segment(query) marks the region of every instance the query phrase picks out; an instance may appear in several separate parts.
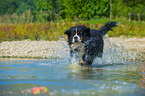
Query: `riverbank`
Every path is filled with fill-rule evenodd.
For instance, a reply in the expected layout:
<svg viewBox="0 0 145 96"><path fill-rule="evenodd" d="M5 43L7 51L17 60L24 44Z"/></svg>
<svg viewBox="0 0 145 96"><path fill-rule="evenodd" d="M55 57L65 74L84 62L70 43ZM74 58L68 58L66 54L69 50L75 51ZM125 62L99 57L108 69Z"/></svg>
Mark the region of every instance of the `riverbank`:
<svg viewBox="0 0 145 96"><path fill-rule="evenodd" d="M132 38L128 38L122 37L117 38L111 37L113 38L109 38L109 41L116 43L114 44L118 46L122 46L127 50L129 50L133 52L139 56L140 56L142 61L145 61L145 38L135 38L137 37Z"/></svg>
<svg viewBox="0 0 145 96"><path fill-rule="evenodd" d="M137 37L131 38L127 38L123 37L117 38L111 37L113 38L109 38L109 40L113 42L114 41L116 45L121 45L125 47L125 49L137 51L145 52L145 38L135 38Z"/></svg>
<svg viewBox="0 0 145 96"><path fill-rule="evenodd" d="M27 58L40 59L57 58L64 58L69 55L69 49L66 40L52 41L36 41L24 40L22 41L14 41L8 42L10 41L5 41L1 43L0 44L0 58ZM105 37L104 39L105 43L107 41L112 42L116 45L119 46L123 46L125 49L134 51L135 52L139 54L143 54L143 57L145 57L145 38L127 38L121 37L117 38L111 37L112 38ZM62 55L63 54L65 55Z"/></svg>
<svg viewBox="0 0 145 96"><path fill-rule="evenodd" d="M65 50L65 54L69 54L66 50L68 49L63 46L66 46L67 43L64 41L34 41L28 40L25 40L21 41L14 41L8 42L10 41L5 41L1 43L0 44L0 57L3 58L22 58L39 59L55 58L59 58L63 57L61 55ZM60 54L58 54L59 52Z"/></svg>

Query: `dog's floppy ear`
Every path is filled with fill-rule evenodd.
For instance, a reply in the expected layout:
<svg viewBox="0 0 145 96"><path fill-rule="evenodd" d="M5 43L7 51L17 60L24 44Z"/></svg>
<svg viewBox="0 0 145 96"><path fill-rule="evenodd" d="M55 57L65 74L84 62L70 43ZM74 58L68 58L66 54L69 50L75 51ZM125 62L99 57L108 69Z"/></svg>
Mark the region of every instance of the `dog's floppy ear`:
<svg viewBox="0 0 145 96"><path fill-rule="evenodd" d="M85 28L83 29L87 36L90 37L90 28Z"/></svg>
<svg viewBox="0 0 145 96"><path fill-rule="evenodd" d="M67 30L66 30L64 34L68 34L67 35L71 34L70 29L69 29Z"/></svg>

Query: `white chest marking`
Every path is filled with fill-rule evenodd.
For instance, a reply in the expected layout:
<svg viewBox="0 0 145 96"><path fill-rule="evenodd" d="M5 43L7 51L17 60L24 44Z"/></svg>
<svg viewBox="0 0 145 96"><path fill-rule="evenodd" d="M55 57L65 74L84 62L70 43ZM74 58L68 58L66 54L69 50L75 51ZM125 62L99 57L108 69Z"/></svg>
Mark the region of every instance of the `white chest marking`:
<svg viewBox="0 0 145 96"><path fill-rule="evenodd" d="M77 42L73 44L72 43L71 47L73 50L78 49L78 53L80 57L82 57L84 53L84 47L82 43L81 42Z"/></svg>

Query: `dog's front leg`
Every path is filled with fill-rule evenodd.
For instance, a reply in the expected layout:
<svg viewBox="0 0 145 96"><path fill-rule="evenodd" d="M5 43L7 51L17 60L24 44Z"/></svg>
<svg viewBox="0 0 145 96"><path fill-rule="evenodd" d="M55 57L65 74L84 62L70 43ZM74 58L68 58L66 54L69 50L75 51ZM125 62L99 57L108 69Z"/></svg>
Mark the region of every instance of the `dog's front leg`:
<svg viewBox="0 0 145 96"><path fill-rule="evenodd" d="M86 62L85 64L85 61L81 60L79 63L79 65L84 66L85 66Z"/></svg>
<svg viewBox="0 0 145 96"><path fill-rule="evenodd" d="M84 54L81 61L78 63L82 66L91 66L93 62L95 56L91 55Z"/></svg>
<svg viewBox="0 0 145 96"><path fill-rule="evenodd" d="M70 52L70 56L72 59L74 52L71 48Z"/></svg>

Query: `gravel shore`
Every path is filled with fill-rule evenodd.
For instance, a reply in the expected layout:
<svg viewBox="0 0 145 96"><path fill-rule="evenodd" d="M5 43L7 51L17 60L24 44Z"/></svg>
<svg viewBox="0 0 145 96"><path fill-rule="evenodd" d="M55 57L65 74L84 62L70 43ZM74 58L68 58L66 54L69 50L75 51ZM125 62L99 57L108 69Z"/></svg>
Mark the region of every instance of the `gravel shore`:
<svg viewBox="0 0 145 96"><path fill-rule="evenodd" d="M116 45L123 45L126 49L130 50L134 50L138 51L145 52L145 38L125 38L121 37L119 38L109 38L110 41L114 41Z"/></svg>
<svg viewBox="0 0 145 96"><path fill-rule="evenodd" d="M68 50L67 46L67 42L63 41L35 41L26 40L22 41L13 41L9 42L7 41L0 43L0 57L4 57L8 58L6 57L17 58L38 58L42 59L47 58L62 58L61 53L67 54L68 56L69 52L65 50Z"/></svg>
<svg viewBox="0 0 145 96"><path fill-rule="evenodd" d="M10 41L12 42L5 41L1 43L0 44L0 56L1 58L5 57L18 58L43 58L41 59L48 58L64 58L69 55L69 49L66 41L65 40L55 41L35 41L26 40L22 41ZM105 42L109 40L109 42L114 42L115 45L120 46L124 46L125 49L130 50L134 50L135 52L139 52L145 54L145 38L125 38L121 37L117 38L111 37L113 38L106 38L105 36L104 40Z"/></svg>

